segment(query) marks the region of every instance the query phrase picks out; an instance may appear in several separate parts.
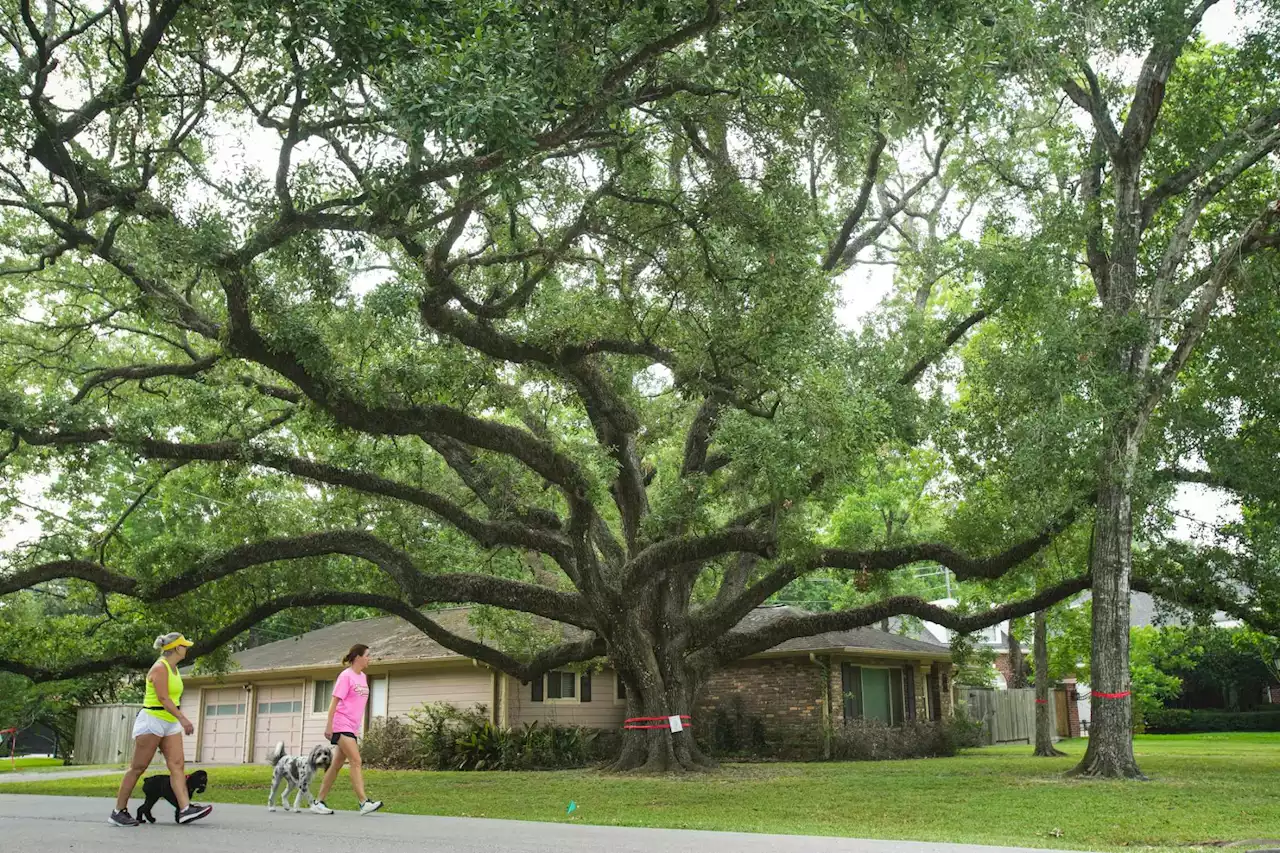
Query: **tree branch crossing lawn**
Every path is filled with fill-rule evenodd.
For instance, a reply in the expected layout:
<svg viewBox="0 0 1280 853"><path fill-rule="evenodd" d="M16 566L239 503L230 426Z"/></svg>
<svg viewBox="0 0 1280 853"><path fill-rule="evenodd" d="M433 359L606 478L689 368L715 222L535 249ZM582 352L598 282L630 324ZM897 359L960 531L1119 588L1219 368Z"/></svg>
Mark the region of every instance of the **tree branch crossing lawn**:
<svg viewBox="0 0 1280 853"><path fill-rule="evenodd" d="M1028 745L976 749L954 758L891 762L726 765L720 772L679 777L621 777L588 770L539 773L456 773L367 771L369 791L394 812L614 825L744 831L1101 850L1135 846L1175 848L1257 839L1280 839L1280 733L1137 737L1134 749L1150 783L1069 780L1063 775L1083 754L1085 741L1062 742L1066 758L1036 759ZM270 769L261 765L211 768L209 786L201 801L264 804L270 783ZM0 785L0 793L57 794L111 798L119 778L107 776ZM354 798L343 778L328 802L338 809L354 809ZM571 800L578 806L570 815L565 812Z"/></svg>

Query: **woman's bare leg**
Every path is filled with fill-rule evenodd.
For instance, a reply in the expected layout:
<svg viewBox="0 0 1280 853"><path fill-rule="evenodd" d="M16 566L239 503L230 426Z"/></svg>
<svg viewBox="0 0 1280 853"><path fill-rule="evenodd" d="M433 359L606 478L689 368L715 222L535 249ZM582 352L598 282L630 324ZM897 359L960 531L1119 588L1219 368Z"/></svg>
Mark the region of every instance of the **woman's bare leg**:
<svg viewBox="0 0 1280 853"><path fill-rule="evenodd" d="M170 783L180 811L186 808L190 803L185 777L185 761L183 751L183 738L181 734L166 736L161 740L160 749L164 755L170 776Z"/></svg>
<svg viewBox="0 0 1280 853"><path fill-rule="evenodd" d="M340 737L338 745L340 752L345 758L349 768L350 780L359 802L363 803L368 799L365 791L362 772L362 760L358 748L356 740L349 737Z"/></svg>
<svg viewBox="0 0 1280 853"><path fill-rule="evenodd" d="M332 761L323 779L317 799L322 802L327 802L327 796L336 780L340 770L344 763L345 759L343 752L340 749L336 751Z"/></svg>
<svg viewBox="0 0 1280 853"><path fill-rule="evenodd" d="M138 781L149 765L161 743L161 737L148 734L139 736L135 740L135 750L131 763L122 780L117 794L116 807L117 811L127 810L129 800Z"/></svg>

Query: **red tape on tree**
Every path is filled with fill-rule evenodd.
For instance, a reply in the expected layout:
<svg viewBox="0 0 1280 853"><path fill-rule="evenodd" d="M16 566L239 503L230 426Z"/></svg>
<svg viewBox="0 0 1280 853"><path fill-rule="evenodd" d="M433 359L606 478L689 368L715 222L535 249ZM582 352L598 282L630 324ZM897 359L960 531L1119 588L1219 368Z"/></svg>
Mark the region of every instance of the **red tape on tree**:
<svg viewBox="0 0 1280 853"><path fill-rule="evenodd" d="M1116 693L1106 693L1095 691L1091 691L1091 695L1094 697L1106 699L1119 699L1127 697L1131 695L1131 691L1127 691Z"/></svg>
<svg viewBox="0 0 1280 853"><path fill-rule="evenodd" d="M624 729L631 730L667 730L671 729L669 717L640 717L625 719L624 724ZM691 717L687 715L679 715L683 727L688 729L691 725ZM655 725L649 724L640 725L643 723L660 723Z"/></svg>
<svg viewBox="0 0 1280 853"><path fill-rule="evenodd" d="M1048 700L1040 699L1035 699L1035 704L1042 705L1046 705L1048 704Z"/></svg>

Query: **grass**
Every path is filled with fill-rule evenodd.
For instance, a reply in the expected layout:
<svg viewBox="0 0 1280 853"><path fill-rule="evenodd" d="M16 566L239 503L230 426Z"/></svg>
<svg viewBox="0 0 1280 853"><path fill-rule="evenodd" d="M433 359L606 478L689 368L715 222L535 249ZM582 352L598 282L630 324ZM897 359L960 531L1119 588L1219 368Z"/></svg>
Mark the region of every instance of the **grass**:
<svg viewBox="0 0 1280 853"><path fill-rule="evenodd" d="M62 758L34 757L18 757L15 761L17 774L40 774L90 770L117 770L123 772L127 765L122 763L87 765L66 765ZM16 772L8 757L0 756L0 774Z"/></svg>
<svg viewBox="0 0 1280 853"><path fill-rule="evenodd" d="M537 773L444 773L369 771L368 788L394 812L618 825L763 832L1105 850L1133 847L1184 848L1215 842L1280 837L1280 733L1138 737L1134 748L1151 782L1079 782L1063 776L1084 751L1084 740L1061 744L1068 758L1033 759L1027 746L986 748L948 759L863 763L728 765L716 774L691 777L631 778L584 771ZM212 802L263 804L270 776L263 766L211 768L211 786L201 798ZM116 776L0 785L0 793L64 794L108 798L115 794ZM354 809L354 798L343 778L330 799L330 806ZM579 805L571 816L565 810L571 799Z"/></svg>
<svg viewBox="0 0 1280 853"><path fill-rule="evenodd" d="M127 765L121 763L90 765L65 765L62 758L33 757L16 759L16 773L23 774L54 774L70 771L99 770L117 770L123 772ZM15 770L7 758L0 758L0 775L15 772Z"/></svg>
<svg viewBox="0 0 1280 853"><path fill-rule="evenodd" d="M8 757L0 757L0 774L14 772L14 764L16 764L16 772L29 772L40 768L59 767L63 766L62 759L39 757L20 757L11 762Z"/></svg>

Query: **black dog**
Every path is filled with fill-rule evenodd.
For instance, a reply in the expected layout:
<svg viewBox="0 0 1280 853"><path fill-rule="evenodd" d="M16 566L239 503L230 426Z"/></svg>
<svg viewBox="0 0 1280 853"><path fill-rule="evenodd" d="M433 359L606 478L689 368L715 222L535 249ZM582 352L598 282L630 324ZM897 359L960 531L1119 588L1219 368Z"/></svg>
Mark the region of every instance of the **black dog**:
<svg viewBox="0 0 1280 853"><path fill-rule="evenodd" d="M175 809L175 822L177 818L177 802L170 781L170 776L166 774L147 777L143 783L144 804L138 808L136 816L139 822L146 820L153 824L157 821L152 814L152 808L158 800L163 799L170 803ZM201 793L206 790L208 780L207 773L203 770L198 770L186 776L187 788L190 795Z"/></svg>

